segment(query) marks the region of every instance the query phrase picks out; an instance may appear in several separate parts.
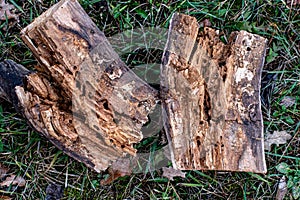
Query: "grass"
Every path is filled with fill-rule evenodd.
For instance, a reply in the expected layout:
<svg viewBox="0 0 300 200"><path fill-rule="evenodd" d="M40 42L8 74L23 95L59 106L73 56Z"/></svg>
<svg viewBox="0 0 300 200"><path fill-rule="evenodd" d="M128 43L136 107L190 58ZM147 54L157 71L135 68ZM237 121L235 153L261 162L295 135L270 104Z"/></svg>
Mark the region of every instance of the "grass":
<svg viewBox="0 0 300 200"><path fill-rule="evenodd" d="M167 28L172 13L179 12L195 16L199 21L209 19L213 27L224 31L226 37L233 31L244 30L266 37L269 41L266 62L263 70L262 89L262 105L265 133L284 130L292 135L292 139L285 145L273 146L271 151L266 152L268 171L266 175L247 173L231 173L208 171L188 171L185 179L177 178L173 181L163 178L161 170L119 178L112 185L100 186L100 179L106 177L105 173L97 174L64 154L50 143L29 128L21 118L13 111L12 106L4 102L0 103L0 162L10 168L10 172L24 177L27 181L26 187L11 187L6 190L0 189L0 194L10 195L17 199L44 199L47 185L54 182L66 187L64 191L65 199L215 199L275 199L278 183L283 176L287 177L289 185L286 199L296 198L295 189L299 185L300 179L300 89L300 7L287 7L284 0L206 1L178 1L174 0L120 1L81 0L80 2L97 25L108 37L134 28L149 27L158 27ZM21 29L27 25L36 17L57 1L9 0L8 2L16 6L20 14L20 21L13 25L9 25L9 21L0 22L0 60L7 59L12 59L30 68L37 64L33 56L20 39L19 34ZM124 61L144 79L152 79L151 75L157 71L157 66L148 63L159 63L162 51L144 47L124 51L122 57ZM287 108L280 105L281 100L287 96L295 97L296 101L293 106ZM158 143L144 141L145 145L152 145ZM285 170L280 170L283 165ZM152 70L153 73L145 73ZM153 79L154 84L158 81Z"/></svg>

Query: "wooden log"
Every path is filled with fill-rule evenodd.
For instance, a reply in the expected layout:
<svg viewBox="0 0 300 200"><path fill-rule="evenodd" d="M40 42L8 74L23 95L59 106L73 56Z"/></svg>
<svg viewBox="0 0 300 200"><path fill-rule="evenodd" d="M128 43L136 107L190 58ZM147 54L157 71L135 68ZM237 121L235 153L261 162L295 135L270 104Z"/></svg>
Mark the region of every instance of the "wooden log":
<svg viewBox="0 0 300 200"><path fill-rule="evenodd" d="M89 167L97 171L104 170L114 161L123 156L123 151L115 148L115 146L107 145L104 140L90 141L89 145L93 145L99 149L99 152L91 151L86 147L87 143L82 140L78 134L73 122L74 118L71 108L71 103L64 101L64 92L61 88L50 83L45 74L31 72L22 66L10 60L5 61L0 63L0 83L3 93L11 103L12 102L17 111L23 115L32 128L43 135L60 149L70 156L83 163ZM82 122L80 124L82 130L86 131L86 134L95 135L95 131L86 124Z"/></svg>
<svg viewBox="0 0 300 200"><path fill-rule="evenodd" d="M243 171L265 173L266 169L263 144L263 128L260 99L260 82L266 47L266 38L243 31L232 33L227 44L221 43L219 32L207 27L199 32L197 20L193 17L179 14L174 14L171 20L166 48L164 52L161 68L161 87L164 123L169 142L173 167L184 170L216 170Z"/></svg>
<svg viewBox="0 0 300 200"><path fill-rule="evenodd" d="M58 98L57 93L53 91L54 89L47 81L43 76L38 76L24 67L10 60L5 61L0 63L0 86L2 89L2 95L4 95L9 102L13 103L14 106L17 112L21 113L28 121L28 124L37 131L45 136L60 149L72 157L84 163L89 167L94 168L95 164L88 158L88 154L82 145L80 141L74 143L71 141L67 143L62 140L70 141L65 137L55 137L49 133L50 125L53 131L52 123L47 126L43 122L41 113L44 111L52 111L52 107L55 107L57 104L52 100ZM47 87L46 92L42 92L44 96L50 96L46 98L40 97L36 94L42 93L40 92ZM63 113L62 115L53 117L58 117L63 116L69 113ZM33 80L36 87L30 84ZM26 92L26 95L24 90L29 90L33 92ZM66 126L66 130L71 127ZM26 84L27 79L30 83ZM52 121L56 123L57 119ZM75 134L70 134L70 138L73 135ZM65 135L69 134L65 131ZM74 136L73 139L74 142Z"/></svg>
<svg viewBox="0 0 300 200"><path fill-rule="evenodd" d="M56 145L77 159L85 163L97 171L104 170L114 161L128 153L135 156L136 150L132 145L142 140L141 128L148 120L148 114L156 104L157 98L157 91L141 80L132 72L128 68L114 51L104 35L91 20L77 1L73 0L63 0L52 7L40 16L31 24L22 30L21 37L41 64L36 68L38 72L26 76L24 86L18 86L14 88L17 97L16 101L27 119L32 126L48 138Z"/></svg>

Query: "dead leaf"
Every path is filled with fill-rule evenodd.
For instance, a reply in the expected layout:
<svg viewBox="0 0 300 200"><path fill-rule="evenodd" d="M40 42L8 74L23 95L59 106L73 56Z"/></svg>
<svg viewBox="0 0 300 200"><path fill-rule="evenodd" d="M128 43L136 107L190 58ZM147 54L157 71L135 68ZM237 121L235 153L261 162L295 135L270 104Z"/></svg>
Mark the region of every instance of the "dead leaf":
<svg viewBox="0 0 300 200"><path fill-rule="evenodd" d="M16 21L19 21L19 14L14 13L18 10L15 7L15 6L5 2L5 0L0 0L0 21L5 21L6 19L10 20L12 19Z"/></svg>
<svg viewBox="0 0 300 200"><path fill-rule="evenodd" d="M210 19L205 19L199 23L199 26L202 27L211 27L212 25L210 21L208 20Z"/></svg>
<svg viewBox="0 0 300 200"><path fill-rule="evenodd" d="M48 199L51 200L60 200L63 196L63 189L61 185L59 185L52 183L53 184L49 184L46 189L46 200Z"/></svg>
<svg viewBox="0 0 300 200"><path fill-rule="evenodd" d="M166 168L168 167L163 167L162 169L163 171L163 175L161 176L168 178L168 179L173 181L173 178L176 177L180 177L185 178L185 173L180 170L172 168L173 167Z"/></svg>
<svg viewBox="0 0 300 200"><path fill-rule="evenodd" d="M25 186L26 182L27 181L23 178L19 176L11 175L8 174L9 169L5 167L0 163L0 181L2 180L4 181L0 182L0 187L7 187L11 185L19 185L17 186L21 187Z"/></svg>
<svg viewBox="0 0 300 200"><path fill-rule="evenodd" d="M289 96L285 96L281 101L280 104L281 106L285 106L286 108L290 107L294 105L296 101L296 98L294 97Z"/></svg>
<svg viewBox="0 0 300 200"><path fill-rule="evenodd" d="M5 178L3 177L7 176L7 172L9 171L6 167L2 166L0 162L0 179Z"/></svg>
<svg viewBox="0 0 300 200"><path fill-rule="evenodd" d="M283 200L287 192L287 187L286 178L284 175L280 180L278 186L276 197L276 200Z"/></svg>
<svg viewBox="0 0 300 200"><path fill-rule="evenodd" d="M274 131L274 133L272 134L267 133L265 137L264 144L265 147L264 148L269 151L271 150L271 146L272 144L276 144L277 146L281 144L285 144L286 142L292 138L292 136L285 131Z"/></svg>
<svg viewBox="0 0 300 200"><path fill-rule="evenodd" d="M26 184L26 180L23 178L19 176L11 175L9 176L8 176L5 180L0 183L1 188L2 187L6 187L4 186L9 187L11 185L16 185L20 187L24 187Z"/></svg>
<svg viewBox="0 0 300 200"><path fill-rule="evenodd" d="M101 180L100 184L103 185L111 184L112 182L120 177L126 176L127 175L131 175L133 170L134 166L136 166L137 159L135 158L131 159L126 157L124 158L120 158L116 161L112 163L112 164L108 169L109 177L105 180Z"/></svg>
<svg viewBox="0 0 300 200"><path fill-rule="evenodd" d="M3 196L5 195L1 196L0 195L0 200L12 200L12 198L8 196Z"/></svg>
<svg viewBox="0 0 300 200"><path fill-rule="evenodd" d="M287 0L287 5L290 6L300 5L300 0Z"/></svg>

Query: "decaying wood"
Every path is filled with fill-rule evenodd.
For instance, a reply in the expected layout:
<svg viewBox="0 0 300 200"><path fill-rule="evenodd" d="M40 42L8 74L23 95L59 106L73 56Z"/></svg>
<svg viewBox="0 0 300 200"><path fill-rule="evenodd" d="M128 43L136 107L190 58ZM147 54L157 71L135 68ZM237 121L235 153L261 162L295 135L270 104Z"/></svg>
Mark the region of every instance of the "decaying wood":
<svg viewBox="0 0 300 200"><path fill-rule="evenodd" d="M157 91L141 80L123 63L104 35L89 18L76 0L63 0L48 10L22 31L21 37L31 50L39 62L37 72L33 72L9 60L0 63L0 97L12 102L18 111L23 114L31 126L46 137L59 148L69 155L97 171L104 170L111 165L111 177L102 183L109 183L117 177L132 173L131 159L124 158L125 154L135 155L136 150L132 145L142 140L141 128L148 120L148 115L155 105L158 98ZM207 27L203 31L199 31L199 26L195 18L175 13L171 20L168 38L161 68L161 94L165 129L168 137L171 158L174 169L189 170L213 170L246 171L262 173L266 172L263 143L263 131L260 100L260 80L266 46L266 39L243 31L232 33L227 44L221 43L219 32Z"/></svg>
<svg viewBox="0 0 300 200"><path fill-rule="evenodd" d="M2 89L2 93L8 101L12 103L18 112L22 114L27 119L30 126L45 136L59 148L72 157L94 169L95 165L88 157L88 153L79 140L74 142L66 137L53 137L49 132L51 126L52 130L61 125L56 118L52 124L48 124L48 128L43 122L43 117L40 113L55 110L54 112L60 111L54 106L58 105L52 100L58 98L58 95L55 90L43 76L38 76L24 67L10 60L5 61L0 63L0 84ZM60 116L52 116L59 119L69 115L71 120L72 119L69 113L62 111ZM67 124L64 127L64 132L67 136L69 132L69 128ZM46 88L48 90L40 97L34 93L38 94ZM33 80L35 84L35 88L30 84ZM24 94L25 89L27 91L36 91L34 92L27 92ZM49 95L49 98L42 98ZM26 83L28 79L29 83ZM21 99L19 97L21 93ZM59 131L56 131L59 135ZM65 143L66 140L69 143ZM74 135L73 133L69 135Z"/></svg>
<svg viewBox="0 0 300 200"><path fill-rule="evenodd" d="M168 39L161 68L161 84L164 120L164 124L169 142L173 167L184 170L198 169L203 170L215 170L246 171L262 173L266 172L263 143L263 130L260 99L260 81L266 46L266 39L259 36L242 31L232 33L227 44L221 43L219 32L207 27L202 31L198 31L198 24L195 18L186 15L174 14L170 24Z"/></svg>
<svg viewBox="0 0 300 200"><path fill-rule="evenodd" d="M19 107L22 108L22 112L33 127L48 138L57 146L64 150L72 156L98 171L104 170L114 161L128 153L135 156L136 150L132 145L142 140L141 126L149 120L147 116L157 102L157 92L131 72L114 51L104 35L89 18L77 1L73 0L63 0L49 9L22 31L22 38L38 60L40 64L37 68L37 72L26 76L24 86L18 86L14 88Z"/></svg>
<svg viewBox="0 0 300 200"><path fill-rule="evenodd" d="M96 157L95 152L89 152L78 135L73 123L74 118L71 111L71 104L64 101L64 92L60 90L60 88L50 84L47 78L43 74L31 72L22 66L10 60L5 61L0 63L0 84L3 89L3 93L9 101L13 103L16 110L26 118L30 126L38 132L42 134L60 149L77 160L84 163L91 168L95 169L96 171L103 170L113 161L122 156L123 152L113 147L108 145L103 140L96 144L98 148L103 150L100 157ZM82 129L86 130L86 134L96 134L93 130L84 123L81 123Z"/></svg>

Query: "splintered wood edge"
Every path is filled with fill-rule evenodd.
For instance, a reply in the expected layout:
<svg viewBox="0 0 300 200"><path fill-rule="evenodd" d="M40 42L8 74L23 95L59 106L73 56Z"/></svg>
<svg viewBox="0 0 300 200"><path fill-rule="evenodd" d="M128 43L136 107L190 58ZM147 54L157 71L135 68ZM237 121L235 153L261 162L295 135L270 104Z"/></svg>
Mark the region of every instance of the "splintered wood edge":
<svg viewBox="0 0 300 200"><path fill-rule="evenodd" d="M31 30L35 28L35 27L40 25L44 21L50 17L57 11L58 7L60 7L69 2L75 0L62 0L52 6L44 12L41 15L34 19L34 21L32 22L27 26L21 30L21 35L23 35L29 30Z"/></svg>
<svg viewBox="0 0 300 200"><path fill-rule="evenodd" d="M31 39L25 34L29 31L35 28L35 27L40 25L44 21L48 18L53 15L54 12L56 12L57 8L64 5L64 4L69 2L71 0L62 0L55 4L46 11L39 16L40 17L35 18L33 22L32 22L24 28L21 30L20 35L24 38L23 40L28 47L34 48L35 46L31 41Z"/></svg>
<svg viewBox="0 0 300 200"><path fill-rule="evenodd" d="M268 40L265 38L261 36L257 35L254 36L260 39L262 44L261 47L261 60L258 65L256 72L257 73L256 77L258 78L258 98L259 110L260 116L259 114L261 125L261 134L260 138L262 139L261 147L262 145L262 165L263 163L262 170L260 171L256 171L256 173L260 173L265 174L267 173L267 169L265 155L264 151L265 147L264 142L264 131L263 118L261 106L261 82L263 66L265 62L265 57L266 53L267 45ZM238 36L241 35L242 37L242 38L248 35L255 35L243 30L241 30ZM237 40L239 39L238 37Z"/></svg>

